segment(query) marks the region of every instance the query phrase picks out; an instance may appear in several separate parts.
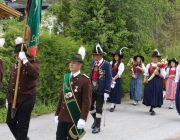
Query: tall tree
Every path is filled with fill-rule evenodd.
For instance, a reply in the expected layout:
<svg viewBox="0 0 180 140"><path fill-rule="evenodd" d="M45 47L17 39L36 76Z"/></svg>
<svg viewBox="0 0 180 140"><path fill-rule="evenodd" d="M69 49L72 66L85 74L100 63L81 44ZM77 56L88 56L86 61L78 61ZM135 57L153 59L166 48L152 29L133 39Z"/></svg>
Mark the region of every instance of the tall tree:
<svg viewBox="0 0 180 140"><path fill-rule="evenodd" d="M83 43L89 43L87 42L95 43L93 44L99 43L102 45L106 52L108 52L113 51L121 46L125 46L129 45L128 41L127 40L128 32L124 26L125 25L125 21L123 21L121 17L120 6L120 0L112 0L114 1L108 0L75 0L73 3L72 18L70 22L70 26L69 31L70 35L74 37L76 40L82 38Z"/></svg>

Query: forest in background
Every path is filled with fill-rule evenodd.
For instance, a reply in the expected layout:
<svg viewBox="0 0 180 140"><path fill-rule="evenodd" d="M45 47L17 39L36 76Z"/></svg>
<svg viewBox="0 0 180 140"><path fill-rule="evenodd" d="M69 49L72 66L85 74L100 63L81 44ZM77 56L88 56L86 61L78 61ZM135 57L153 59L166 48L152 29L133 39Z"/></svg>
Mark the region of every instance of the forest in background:
<svg viewBox="0 0 180 140"><path fill-rule="evenodd" d="M180 43L179 39L180 37L180 1L174 0L135 0L137 1L129 0L112 0L114 1L106 0L61 0L50 5L47 14L49 16L54 15L58 18L53 30L55 32L50 35L46 28L41 28L40 41L37 55L41 62L41 68L38 83L37 98L37 102L32 115L39 115L53 111L56 107L60 90L62 83L62 78L65 73L69 72L67 59L74 53L76 53L81 45L85 46L86 52L85 62L81 71L89 76L90 68L90 64L92 60L91 53L95 45L99 42L106 54L108 55L103 57L109 61L113 60L112 53L113 53L123 47L127 47L130 49L122 51L124 56L123 61L125 65L128 63L129 59L137 54L142 54L145 58L145 64L151 62L151 55L154 49L158 49L162 57L163 58L168 57L169 59L176 57L179 61ZM6 94L9 77L11 67L15 61L14 57L12 54L13 48L15 45L14 38L18 36L22 36L23 28L23 23L15 19L5 19L0 21L3 26L4 37L6 40L4 47L0 49L0 56L3 60L5 65L5 75L3 81L3 86L0 92L0 122L4 122L6 113L5 104L5 94ZM122 87L123 97L129 92L130 74L129 68L125 67L125 71L122 76ZM63 30L58 34L60 28Z"/></svg>

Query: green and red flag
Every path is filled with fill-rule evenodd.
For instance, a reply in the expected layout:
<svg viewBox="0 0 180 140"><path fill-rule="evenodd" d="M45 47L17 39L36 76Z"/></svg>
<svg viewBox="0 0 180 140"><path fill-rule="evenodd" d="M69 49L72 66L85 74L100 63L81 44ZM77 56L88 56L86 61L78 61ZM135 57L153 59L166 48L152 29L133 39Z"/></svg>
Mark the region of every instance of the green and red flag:
<svg viewBox="0 0 180 140"><path fill-rule="evenodd" d="M27 24L28 32L27 49L27 54L32 57L35 57L36 55L37 47L39 43L39 29L41 18L41 12L42 0L28 0L27 2L26 13L28 17Z"/></svg>

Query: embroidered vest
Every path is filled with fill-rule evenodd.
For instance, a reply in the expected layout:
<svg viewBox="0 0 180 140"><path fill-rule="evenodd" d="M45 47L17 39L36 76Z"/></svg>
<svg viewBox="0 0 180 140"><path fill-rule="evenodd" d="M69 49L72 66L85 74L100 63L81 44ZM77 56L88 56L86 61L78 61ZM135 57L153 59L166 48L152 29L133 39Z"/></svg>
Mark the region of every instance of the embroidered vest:
<svg viewBox="0 0 180 140"><path fill-rule="evenodd" d="M152 66L152 64L150 64L149 70L149 74L152 75L156 68L156 66Z"/></svg>
<svg viewBox="0 0 180 140"><path fill-rule="evenodd" d="M169 71L169 75L175 75L176 71L176 69L174 70L170 69Z"/></svg>
<svg viewBox="0 0 180 140"><path fill-rule="evenodd" d="M99 77L99 72L98 74L99 66L94 66L94 68L92 74L92 81L97 81Z"/></svg>
<svg viewBox="0 0 180 140"><path fill-rule="evenodd" d="M133 69L135 74L142 74L142 71L139 69L135 67Z"/></svg>
<svg viewBox="0 0 180 140"><path fill-rule="evenodd" d="M113 72L117 72L118 70L118 66L116 65L113 66L115 67L112 67L111 71Z"/></svg>

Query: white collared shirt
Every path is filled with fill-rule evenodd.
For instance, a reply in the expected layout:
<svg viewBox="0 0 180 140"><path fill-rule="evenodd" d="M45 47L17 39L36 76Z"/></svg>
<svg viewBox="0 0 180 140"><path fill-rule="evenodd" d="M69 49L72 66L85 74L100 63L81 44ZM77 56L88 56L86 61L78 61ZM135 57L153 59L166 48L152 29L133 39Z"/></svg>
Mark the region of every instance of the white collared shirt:
<svg viewBox="0 0 180 140"><path fill-rule="evenodd" d="M95 65L98 63L96 62L100 62L98 64L99 67L101 65L104 59L103 58L99 61L95 61Z"/></svg>
<svg viewBox="0 0 180 140"><path fill-rule="evenodd" d="M75 77L80 74L80 71L77 72L73 74L71 73L71 77L73 75L73 77Z"/></svg>
<svg viewBox="0 0 180 140"><path fill-rule="evenodd" d="M118 68L118 72L116 73L119 75L119 79L121 76L124 71L124 64L125 63L121 62ZM112 60L110 63L112 67L112 62L113 64ZM118 63L115 63L116 66Z"/></svg>
<svg viewBox="0 0 180 140"><path fill-rule="evenodd" d="M158 64L151 62L153 63L148 64L147 64L144 75L147 76L149 76L149 70L150 64L152 64L152 66L156 67L157 65ZM160 70L160 74L165 78L166 74L165 68L161 68Z"/></svg>

